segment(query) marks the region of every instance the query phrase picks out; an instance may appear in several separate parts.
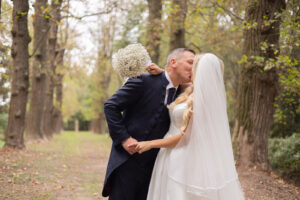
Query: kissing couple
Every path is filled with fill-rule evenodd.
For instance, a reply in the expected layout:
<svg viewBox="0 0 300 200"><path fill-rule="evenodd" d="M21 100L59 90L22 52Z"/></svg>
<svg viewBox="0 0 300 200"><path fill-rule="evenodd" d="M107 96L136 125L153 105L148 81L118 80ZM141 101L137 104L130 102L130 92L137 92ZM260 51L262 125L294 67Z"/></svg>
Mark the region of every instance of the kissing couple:
<svg viewBox="0 0 300 200"><path fill-rule="evenodd" d="M148 69L153 74L143 74L134 78L129 78L123 86L113 95L107 101L104 105L104 109L109 130L112 141L112 146L102 193L103 196L109 196L109 200L244 200L243 195L235 167L226 107L226 97L223 78L224 68L223 62L216 56L210 53L195 55L194 51L186 48L179 48L174 50L169 54L165 72L153 64Z"/></svg>

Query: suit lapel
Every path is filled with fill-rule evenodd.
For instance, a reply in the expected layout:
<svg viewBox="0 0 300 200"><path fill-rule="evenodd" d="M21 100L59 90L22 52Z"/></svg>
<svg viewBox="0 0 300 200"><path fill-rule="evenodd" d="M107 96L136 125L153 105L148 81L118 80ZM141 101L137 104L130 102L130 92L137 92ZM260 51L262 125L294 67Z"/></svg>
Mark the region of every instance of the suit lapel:
<svg viewBox="0 0 300 200"><path fill-rule="evenodd" d="M161 75L161 95L162 93L161 98L162 96L161 101L164 105L164 102L166 94L166 88L169 83L169 81L167 79L165 73L167 72L163 72Z"/></svg>
<svg viewBox="0 0 300 200"><path fill-rule="evenodd" d="M162 83L162 87L166 88L169 83L169 81L167 79L165 73L166 73L165 70L162 74L161 79Z"/></svg>

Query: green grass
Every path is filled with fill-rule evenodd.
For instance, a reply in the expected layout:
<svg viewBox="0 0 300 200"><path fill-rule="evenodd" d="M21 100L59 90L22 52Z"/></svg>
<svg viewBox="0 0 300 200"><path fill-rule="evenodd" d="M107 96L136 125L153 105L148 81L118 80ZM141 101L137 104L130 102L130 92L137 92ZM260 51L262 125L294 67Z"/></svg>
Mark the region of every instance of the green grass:
<svg viewBox="0 0 300 200"><path fill-rule="evenodd" d="M4 133L1 133L0 131L0 147L1 149L4 145L5 144L4 139Z"/></svg>
<svg viewBox="0 0 300 200"><path fill-rule="evenodd" d="M67 199L73 200L86 198L91 199L96 197L95 194L100 194L100 189L103 182L105 170L103 166L98 164L107 161L111 144L111 140L107 134L93 134L89 132L75 132L67 131L54 136L48 141L35 142L26 144L26 150L14 153L8 155L4 154L3 160L0 160L0 166L3 165L7 166L5 174L0 172L0 186L0 194L9 199L19 199L40 200L57 199L57 197L62 195ZM0 144L5 145L0 134ZM11 194L11 190L19 191Z"/></svg>
<svg viewBox="0 0 300 200"><path fill-rule="evenodd" d="M50 194L43 194L45 195L41 195L37 197L31 198L29 199L32 200L48 200L52 198L52 195Z"/></svg>

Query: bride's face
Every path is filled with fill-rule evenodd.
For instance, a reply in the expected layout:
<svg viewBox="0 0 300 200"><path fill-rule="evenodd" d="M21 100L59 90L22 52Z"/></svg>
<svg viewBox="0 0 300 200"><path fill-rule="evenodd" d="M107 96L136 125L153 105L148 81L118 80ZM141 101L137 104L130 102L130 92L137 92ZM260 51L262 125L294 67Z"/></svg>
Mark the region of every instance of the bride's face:
<svg viewBox="0 0 300 200"><path fill-rule="evenodd" d="M194 59L192 70L192 76L191 80L193 84L194 79L196 74L195 75L196 71L196 70L198 66L198 64L200 60L203 56L205 54L197 54Z"/></svg>
<svg viewBox="0 0 300 200"><path fill-rule="evenodd" d="M198 64L201 59L205 54L197 54L195 57L192 70L192 81L193 83L196 74L196 70L198 66ZM224 77L224 64L222 60L220 59L219 58L219 62L222 74Z"/></svg>

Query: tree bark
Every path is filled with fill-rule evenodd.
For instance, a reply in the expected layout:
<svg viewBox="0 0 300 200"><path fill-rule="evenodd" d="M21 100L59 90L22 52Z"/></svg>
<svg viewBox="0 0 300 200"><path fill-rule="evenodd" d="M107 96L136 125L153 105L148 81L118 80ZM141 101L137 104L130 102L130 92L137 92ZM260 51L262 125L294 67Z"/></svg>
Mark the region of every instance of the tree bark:
<svg viewBox="0 0 300 200"><path fill-rule="evenodd" d="M1 20L2 9L1 11L2 5L2 0L0 0L0 18Z"/></svg>
<svg viewBox="0 0 300 200"><path fill-rule="evenodd" d="M63 73L60 71L63 67L63 63L64 53L65 49L60 49L57 58L57 66L60 70L56 72L55 81L55 99L54 108L53 121L52 119L53 125L52 124L54 132L54 133L58 134L59 133L63 130L62 108L63 92Z"/></svg>
<svg viewBox="0 0 300 200"><path fill-rule="evenodd" d="M21 149L25 147L23 138L25 126L26 107L27 101L29 82L29 60L28 45L31 39L28 32L28 16L29 4L27 0L13 0L13 11L12 16L13 20L12 35L12 46L11 53L13 60L12 78L11 87L11 96L9 114L8 128L5 135L5 147L13 148L17 148Z"/></svg>
<svg viewBox="0 0 300 200"><path fill-rule="evenodd" d="M60 9L62 2L62 0L56 1L58 0L52 0L51 7L51 13L50 28L48 42L49 67L46 72L46 83L45 92L46 90L45 98L44 113L45 111L43 118L43 131L49 139L50 138L51 138L54 132L53 122L54 112L54 108L53 97L55 84L56 62L56 57L57 53L56 48L57 42L58 24L61 20Z"/></svg>
<svg viewBox="0 0 300 200"><path fill-rule="evenodd" d="M172 3L172 10L170 18L170 51L171 51L176 48L180 48L185 47L185 28L184 24L187 12L187 1L185 0L173 0Z"/></svg>
<svg viewBox="0 0 300 200"><path fill-rule="evenodd" d="M160 0L146 0L148 1L148 5L149 13L147 27L147 38L146 47L149 52L152 59L152 62L157 63L158 63L159 59L159 53L160 41L161 39L160 34L162 30L161 22L162 12L162 1Z"/></svg>
<svg viewBox="0 0 300 200"><path fill-rule="evenodd" d="M98 118L94 119L92 119L90 127L91 132L97 134L101 134L105 133L107 128L106 127L106 121L104 113L100 113Z"/></svg>
<svg viewBox="0 0 300 200"><path fill-rule="evenodd" d="M267 0L249 0L246 11L246 21L253 25L246 28L244 32L244 37L245 41L243 50L245 55L250 59L242 67L239 82L239 92L238 96L237 109L233 138L233 144L237 146L238 155L242 164L249 166L256 166L261 169L265 170L269 170L268 153L268 142L270 126L274 110L274 103L277 92L278 84L278 76L275 66L269 70L264 70L267 59L276 59L275 51L279 49L279 33L280 19L276 17L276 13L280 13L285 7L285 0L279 0L271 1ZM264 51L261 47L262 42L267 43L267 47ZM257 62L259 58L263 58L263 62ZM266 18L270 24L268 26ZM258 56L256 58L252 56Z"/></svg>
<svg viewBox="0 0 300 200"><path fill-rule="evenodd" d="M63 41L57 42L60 43L60 47L57 47L58 51L59 52L56 61L57 59L57 68L55 81L56 79L55 86L55 96L56 100L54 105L55 107L53 123L54 131L56 134L60 133L63 129L62 105L63 101L63 81L64 75L63 71L64 67L64 63L65 47L67 43L68 39L68 31L69 26L68 17L66 19L65 36L60 38L64 38ZM66 3L65 12L68 12L70 7L70 0L67 0ZM61 32L59 33L62 33L62 29Z"/></svg>
<svg viewBox="0 0 300 200"><path fill-rule="evenodd" d="M34 54L33 61L31 82L30 105L27 123L26 132L27 132L26 137L29 140L37 140L45 138L45 135L42 129L42 127L44 111L46 75L45 73L48 66L47 45L47 41L49 30L49 25L48 14L43 10L48 7L47 0L36 0L34 7L35 7L35 11L33 24L34 32Z"/></svg>

